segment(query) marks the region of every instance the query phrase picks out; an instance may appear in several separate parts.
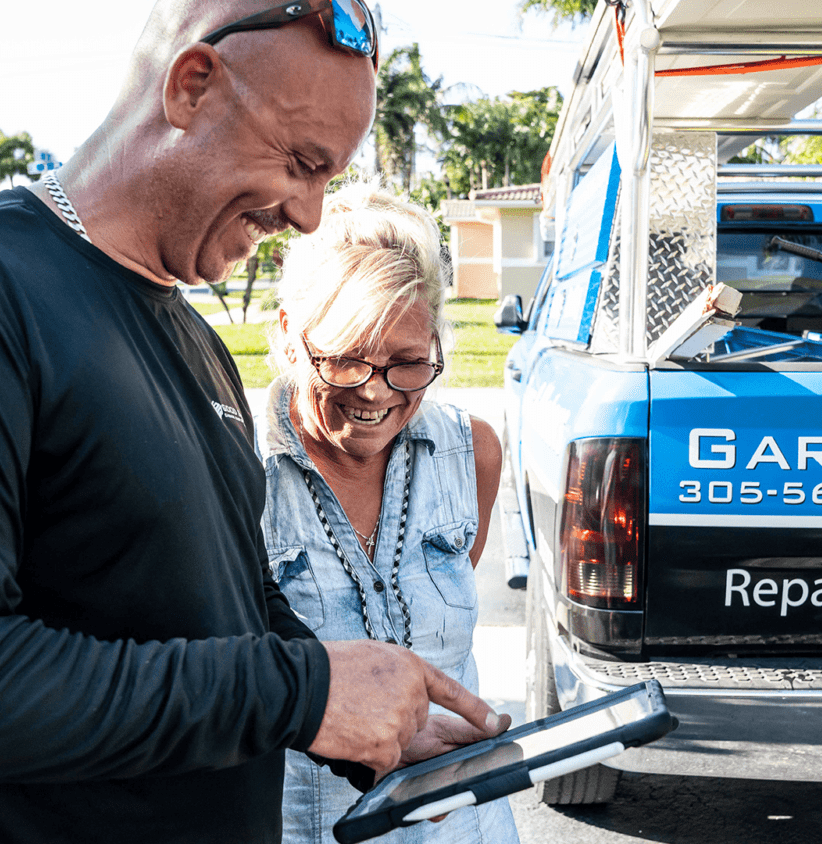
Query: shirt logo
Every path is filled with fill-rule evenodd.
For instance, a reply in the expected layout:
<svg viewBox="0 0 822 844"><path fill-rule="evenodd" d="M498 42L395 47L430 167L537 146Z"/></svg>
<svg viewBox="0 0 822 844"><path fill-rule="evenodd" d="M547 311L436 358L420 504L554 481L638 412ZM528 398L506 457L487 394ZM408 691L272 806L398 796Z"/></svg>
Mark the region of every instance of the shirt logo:
<svg viewBox="0 0 822 844"><path fill-rule="evenodd" d="M211 403L219 417L224 420L227 418L242 423L243 419L241 414L235 407L223 404L217 401L212 401Z"/></svg>

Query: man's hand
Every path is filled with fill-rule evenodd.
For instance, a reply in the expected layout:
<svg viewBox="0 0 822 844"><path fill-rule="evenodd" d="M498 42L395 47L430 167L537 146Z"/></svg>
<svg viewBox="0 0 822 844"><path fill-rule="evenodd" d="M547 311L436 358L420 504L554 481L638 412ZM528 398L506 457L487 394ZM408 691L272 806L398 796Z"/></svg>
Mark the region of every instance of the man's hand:
<svg viewBox="0 0 822 844"><path fill-rule="evenodd" d="M501 732L511 720L501 720L488 705L449 677L405 648L369 640L324 643L330 662L330 688L324 716L319 730L309 750L322 756L359 762L382 772L398 767L402 753L427 723L429 700L463 717L477 730L469 734L481 739ZM445 751L449 733L452 740L469 735L468 725L446 727L439 724L419 739L419 748L439 746Z"/></svg>

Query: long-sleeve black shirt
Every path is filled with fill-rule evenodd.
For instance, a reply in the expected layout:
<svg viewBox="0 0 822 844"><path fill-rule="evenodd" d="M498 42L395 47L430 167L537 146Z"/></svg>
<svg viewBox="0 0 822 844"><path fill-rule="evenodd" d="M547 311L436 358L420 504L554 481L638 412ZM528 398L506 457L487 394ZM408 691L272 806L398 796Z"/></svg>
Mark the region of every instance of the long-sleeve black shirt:
<svg viewBox="0 0 822 844"><path fill-rule="evenodd" d="M76 235L24 187L0 194L0 839L4 844L212 842L279 842L283 748L306 749L320 725L329 683L326 651L294 615L270 577L259 527L266 483L252 447L250 416L233 360L214 333L174 289L157 285L126 269Z"/></svg>

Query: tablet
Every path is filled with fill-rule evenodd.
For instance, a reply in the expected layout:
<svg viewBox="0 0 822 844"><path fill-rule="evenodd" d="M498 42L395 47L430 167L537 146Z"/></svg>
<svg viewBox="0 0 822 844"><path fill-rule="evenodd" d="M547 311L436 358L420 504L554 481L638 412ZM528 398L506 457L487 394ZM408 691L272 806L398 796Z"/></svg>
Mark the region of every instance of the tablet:
<svg viewBox="0 0 822 844"><path fill-rule="evenodd" d="M393 772L362 796L334 826L334 835L339 844L354 844L386 833L393 829L435 817L465 806L479 804L529 788L532 784L596 764L625 750L660 738L676 725L668 710L661 686L655 679L613 693L591 702L510 730L505 733Z"/></svg>

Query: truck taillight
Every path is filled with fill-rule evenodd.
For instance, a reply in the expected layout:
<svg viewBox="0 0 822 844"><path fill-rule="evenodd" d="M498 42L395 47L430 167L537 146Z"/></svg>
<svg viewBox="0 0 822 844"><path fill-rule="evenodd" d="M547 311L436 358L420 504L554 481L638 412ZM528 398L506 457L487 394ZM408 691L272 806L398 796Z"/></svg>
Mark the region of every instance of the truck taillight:
<svg viewBox="0 0 822 844"><path fill-rule="evenodd" d="M814 216L811 207L806 205L725 205L720 209L720 221L766 221L773 220L796 221L814 221Z"/></svg>
<svg viewBox="0 0 822 844"><path fill-rule="evenodd" d="M594 607L613 609L638 609L644 546L644 528L646 513L644 440L623 438L598 438L573 441L569 447L567 478L560 527L560 547L563 586L568 597L577 602Z"/></svg>

